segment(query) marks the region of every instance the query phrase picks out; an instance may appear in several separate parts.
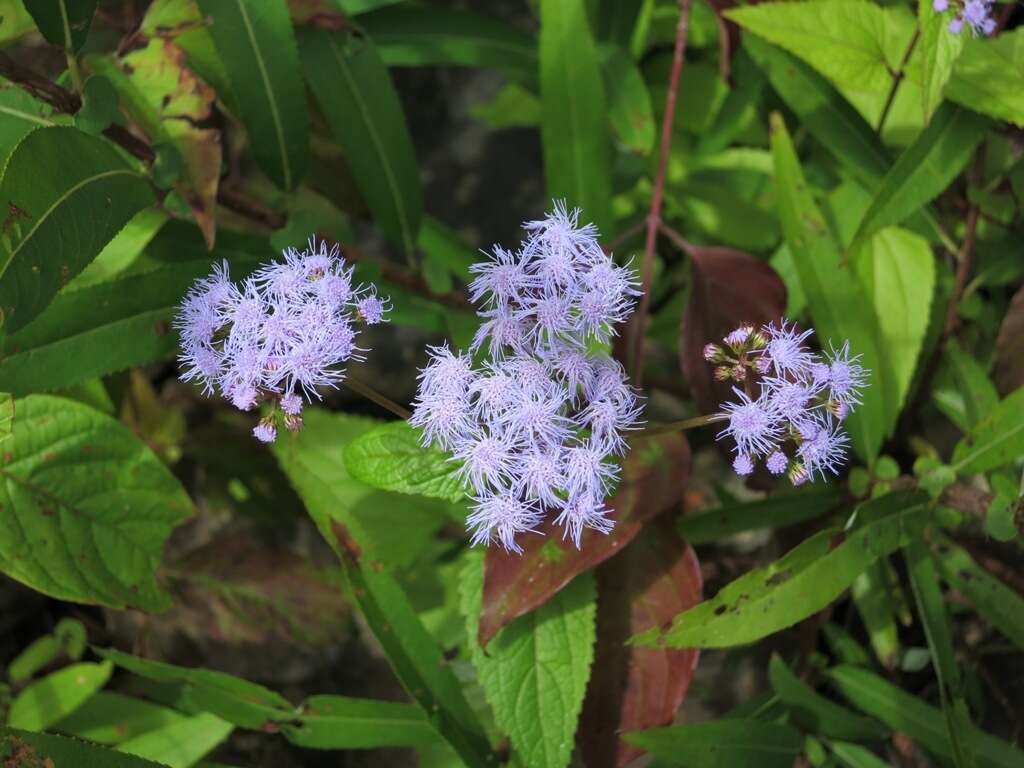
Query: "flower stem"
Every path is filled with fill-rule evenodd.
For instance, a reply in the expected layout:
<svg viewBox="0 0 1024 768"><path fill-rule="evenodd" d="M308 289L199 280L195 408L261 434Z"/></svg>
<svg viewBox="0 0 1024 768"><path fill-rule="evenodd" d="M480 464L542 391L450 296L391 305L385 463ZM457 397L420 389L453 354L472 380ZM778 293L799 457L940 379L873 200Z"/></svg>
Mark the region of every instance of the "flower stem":
<svg viewBox="0 0 1024 768"><path fill-rule="evenodd" d="M378 392L371 387L347 376L343 382L348 388L367 399L397 416L399 419L406 420L412 415L410 411L384 395Z"/></svg>
<svg viewBox="0 0 1024 768"><path fill-rule="evenodd" d="M705 426L721 419L723 415L717 414L704 415L682 420L660 424L654 424L636 433L639 437L647 437L692 429Z"/></svg>

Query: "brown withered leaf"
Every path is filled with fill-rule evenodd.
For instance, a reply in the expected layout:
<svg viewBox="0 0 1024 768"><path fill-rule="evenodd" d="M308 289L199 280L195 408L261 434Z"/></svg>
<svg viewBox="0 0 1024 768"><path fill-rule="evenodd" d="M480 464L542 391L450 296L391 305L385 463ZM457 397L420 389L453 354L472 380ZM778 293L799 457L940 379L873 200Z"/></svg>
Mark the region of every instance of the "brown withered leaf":
<svg viewBox="0 0 1024 768"><path fill-rule="evenodd" d="M680 339L680 360L683 373L701 412L711 413L730 396L731 384L714 381L712 365L703 359L703 347L709 343L720 343L724 336L745 321L757 325L780 319L786 308L786 289L781 279L768 264L747 253L723 247L694 247L690 254L692 261L692 287L683 318Z"/></svg>
<svg viewBox="0 0 1024 768"><path fill-rule="evenodd" d="M680 433L634 440L624 465L623 479L615 496L609 503L616 525L608 535L586 530L579 549L570 541L563 538L562 530L550 520L539 528L540 535L527 535L521 538L522 554L509 553L498 547L489 547L485 560L484 589L479 628L479 642L483 648L503 626L546 602L578 574L595 567L625 547L640 531L648 520L681 501L688 481L691 457L688 444Z"/></svg>
<svg viewBox="0 0 1024 768"><path fill-rule="evenodd" d="M997 339L994 372L994 379L999 393L1004 397L1024 384L1024 285L1015 294L1004 318Z"/></svg>
<svg viewBox="0 0 1024 768"><path fill-rule="evenodd" d="M676 615L701 602L703 584L699 564L693 548L677 535L672 521L665 514L650 523L629 547L597 570L599 601L595 657L577 738L586 765L591 768L620 768L644 751L620 740L620 733L661 726L671 723L686 694L698 662L699 650L634 647L625 645L626 638L656 626L668 627Z"/></svg>

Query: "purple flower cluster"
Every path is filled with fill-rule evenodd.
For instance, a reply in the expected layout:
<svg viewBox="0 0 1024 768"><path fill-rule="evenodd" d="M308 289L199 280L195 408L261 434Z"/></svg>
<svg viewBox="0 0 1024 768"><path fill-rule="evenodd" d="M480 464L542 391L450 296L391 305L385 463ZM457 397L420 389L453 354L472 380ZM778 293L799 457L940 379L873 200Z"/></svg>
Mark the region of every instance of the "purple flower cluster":
<svg viewBox="0 0 1024 768"><path fill-rule="evenodd" d="M725 347L710 343L704 350L705 360L716 364L715 374L717 379L743 382L745 389L733 388L737 400L723 404L716 419L727 423L718 438L732 438L735 443L734 470L740 475L751 474L758 460L763 459L768 470L777 476L787 473L792 483L798 485L830 472L836 474L845 461L849 439L842 427L842 420L861 403L861 391L867 384L868 372L859 363L859 356L851 356L848 343L823 355L814 354L803 344L813 330L799 331L795 325L784 321L779 325L770 324L759 329L745 324L724 338Z"/></svg>
<svg viewBox="0 0 1024 768"><path fill-rule="evenodd" d="M366 351L356 346L357 329L354 320L370 325L380 323L388 307L371 286L352 286L352 269L346 266L337 244L330 251L325 243L311 238L305 251L285 250L284 261L268 264L240 283L231 282L227 262L215 267L211 275L196 282L183 301L174 324L181 337L182 380L200 382L206 394L218 392L240 410L249 410L263 400L272 403L272 412L260 421L253 434L264 443L276 439L278 410L282 411L285 428L295 431L301 428L303 403L319 397L318 387L335 386L345 377L340 365Z"/></svg>
<svg viewBox="0 0 1024 768"><path fill-rule="evenodd" d="M995 31L996 22L992 14L994 0L965 0L956 3L956 15L949 21L949 31L954 34L960 34L966 23L975 35L990 35ZM938 13L945 13L950 7L950 0L933 0L933 9Z"/></svg>
<svg viewBox="0 0 1024 768"><path fill-rule="evenodd" d="M627 451L624 432L637 427L642 409L621 365L600 349L632 311L637 290L629 268L617 266L599 245L594 225L578 226L578 214L559 203L544 220L523 224L528 236L516 253L496 247L492 258L471 268L476 276L469 288L472 300L481 304L481 324L468 353L452 352L446 345L429 349L430 361L422 371L411 423L421 428L423 445L436 445L451 453L475 503L467 524L473 531L473 544L499 541L507 550L520 551L516 535L536 528L548 510L556 513L556 521L579 547L584 528L607 532L614 526L604 502L618 478L619 467L613 458ZM471 354L486 349L486 361L475 367Z"/></svg>

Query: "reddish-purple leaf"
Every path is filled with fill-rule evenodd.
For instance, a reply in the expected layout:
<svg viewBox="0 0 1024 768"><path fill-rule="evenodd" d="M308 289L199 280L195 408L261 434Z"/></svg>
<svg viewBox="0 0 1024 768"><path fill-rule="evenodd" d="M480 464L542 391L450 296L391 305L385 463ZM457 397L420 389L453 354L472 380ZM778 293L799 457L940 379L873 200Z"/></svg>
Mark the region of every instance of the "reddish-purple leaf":
<svg viewBox="0 0 1024 768"><path fill-rule="evenodd" d="M671 520L664 516L651 523L624 552L597 569L598 589L597 647L577 739L586 765L591 768L620 768L644 751L620 740L620 733L670 724L685 696L697 665L699 650L627 646L625 640L634 633L670 625L675 616L702 601L702 577L697 558L691 546L677 535Z"/></svg>
<svg viewBox="0 0 1024 768"><path fill-rule="evenodd" d="M680 356L683 374L702 413L711 413L730 396L730 384L717 382L713 378L713 365L704 360L702 352L707 343L720 343L724 336L745 321L757 325L781 319L786 308L786 289L781 279L768 264L744 252L722 247L694 247L690 253L692 261L692 287L683 318L680 340Z"/></svg>
<svg viewBox="0 0 1024 768"><path fill-rule="evenodd" d="M1024 385L1024 287L1021 287L1014 296L1003 320L997 340L994 373L994 379L1000 395L1004 396Z"/></svg>
<svg viewBox="0 0 1024 768"><path fill-rule="evenodd" d="M584 533L580 549L563 538L561 528L548 521L538 530L545 535L527 535L520 540L524 551L520 556L493 546L488 550L485 561L484 589L479 628L479 642L483 648L503 626L546 602L578 574L595 567L619 551L636 536L648 520L682 500L691 467L689 446L679 433L634 440L625 463L623 480L615 497L609 502L616 524L612 532L607 535L588 530Z"/></svg>

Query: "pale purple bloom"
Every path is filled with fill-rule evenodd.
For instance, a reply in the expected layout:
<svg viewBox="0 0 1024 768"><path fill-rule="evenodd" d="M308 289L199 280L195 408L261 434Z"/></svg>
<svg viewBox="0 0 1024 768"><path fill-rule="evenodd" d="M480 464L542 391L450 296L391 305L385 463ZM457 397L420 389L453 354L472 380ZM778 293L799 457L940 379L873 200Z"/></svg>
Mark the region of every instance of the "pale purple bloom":
<svg viewBox="0 0 1024 768"><path fill-rule="evenodd" d="M468 521L475 543L495 541L516 552L515 534L534 528L549 511L577 545L585 527L606 532L613 526L603 502L619 475L615 456L626 452L624 433L638 425L642 409L621 365L595 348L615 334L614 326L628 317L638 294L630 268L616 265L600 246L593 225L579 226L578 213L557 202L554 211L542 220L523 224L528 236L515 252L496 246L487 261L472 267L471 299L480 305L480 324L469 351L486 351L488 358L476 369L469 355L453 354L447 347L431 348L429 364L422 370L411 423L422 428L421 442L451 451L477 505Z"/></svg>
<svg viewBox="0 0 1024 768"><path fill-rule="evenodd" d="M974 35L990 35L996 30L996 22L993 16L994 0L962 0L958 3L957 14L949 23L949 31L953 34L959 34L963 29L965 25L969 26ZM949 0L933 0L933 9L937 12L942 13L949 9Z"/></svg>
<svg viewBox="0 0 1024 768"><path fill-rule="evenodd" d="M802 332L798 332L795 323L788 324L783 320L777 329L774 324L767 325L764 330L768 338L767 343L762 353L763 357L769 360L776 373L782 375L789 374L800 375L813 363L813 354L804 346L804 342L813 332L812 328Z"/></svg>
<svg viewBox="0 0 1024 768"><path fill-rule="evenodd" d="M728 424L718 435L719 440L728 436L735 441L737 450L740 454L753 455L761 455L769 451L782 434L782 419L770 397L764 395L753 401L741 390L733 388L739 402L728 402L722 406L722 413Z"/></svg>
<svg viewBox="0 0 1024 768"><path fill-rule="evenodd" d="M948 10L949 4L948 0L933 0L933 9L935 12L942 13Z"/></svg>
<svg viewBox="0 0 1024 768"><path fill-rule="evenodd" d="M786 456L783 452L776 450L766 459L766 467L773 475L781 475L786 471L788 464L788 460Z"/></svg>
<svg viewBox="0 0 1024 768"><path fill-rule="evenodd" d="M381 323L386 309L384 301L374 294L371 294L359 300L356 305L356 310L363 321L368 325L375 325Z"/></svg>
<svg viewBox="0 0 1024 768"><path fill-rule="evenodd" d="M861 390L867 385L868 373L860 363L860 355L851 355L848 342L822 356L811 351L804 345L812 330L798 331L795 325L784 320L777 326L772 323L758 330L743 325L724 339L732 352L719 349L713 361L725 363L715 367L715 379L745 382L746 392L735 388L736 401L724 403L715 418L728 424L717 436L735 441L734 470L740 475L750 474L757 460L764 459L767 469L774 475L788 474L795 486L828 472L837 473L844 462L849 439L841 425L843 419L861 403ZM785 451L786 443L792 444L792 461Z"/></svg>
<svg viewBox="0 0 1024 768"><path fill-rule="evenodd" d="M253 430L254 436L260 441L264 443L272 443L276 438L276 425L272 422L260 421L258 425Z"/></svg>
<svg viewBox="0 0 1024 768"><path fill-rule="evenodd" d="M240 410L250 410L261 402L269 402L275 413L278 406L290 419L288 428L299 428L303 399L319 398L318 387L335 386L344 378L343 363L360 357L353 320L355 315L368 323L381 321L387 306L370 291L351 288L351 268L346 266L338 247L310 239L306 250L286 249L282 261L267 264L241 283L231 283L227 264L216 265L211 275L196 282L183 301L175 322L181 341L182 380L199 382L207 395L217 391ZM276 436L275 417L257 427L256 437L267 442ZM351 299L360 292L368 293L361 301L376 300L361 311Z"/></svg>
<svg viewBox="0 0 1024 768"><path fill-rule="evenodd" d="M750 456L741 453L735 457L733 464L733 468L737 475L744 476L751 474L754 469L754 464Z"/></svg>

